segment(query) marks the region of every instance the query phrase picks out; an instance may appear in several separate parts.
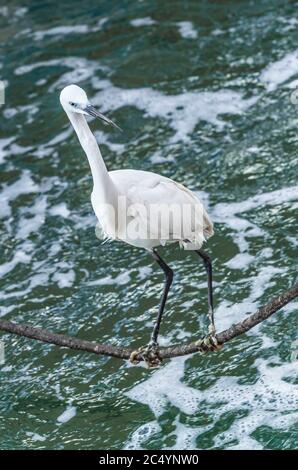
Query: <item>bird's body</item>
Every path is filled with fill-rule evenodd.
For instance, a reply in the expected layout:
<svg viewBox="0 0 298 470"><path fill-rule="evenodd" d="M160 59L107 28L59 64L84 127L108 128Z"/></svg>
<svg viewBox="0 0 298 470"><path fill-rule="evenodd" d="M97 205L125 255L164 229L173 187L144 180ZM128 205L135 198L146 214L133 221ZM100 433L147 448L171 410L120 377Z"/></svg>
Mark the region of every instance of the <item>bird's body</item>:
<svg viewBox="0 0 298 470"><path fill-rule="evenodd" d="M88 160L93 178L93 190L91 196L92 205L98 220L96 235L100 238L122 241L134 246L148 250L164 272L166 280L157 318L149 345L145 350L144 354L150 363L158 362L157 341L160 324L166 301L173 277L173 272L156 251L157 246L178 242L186 249L196 251L203 260L208 276L208 297L210 325L209 330L212 345L216 344L213 312L211 260L200 248L205 240L213 235L213 224L202 204L195 194L183 185L168 178L155 173L133 169L108 171L105 164L96 140L87 123L85 115L89 115L100 118L106 123L118 128L111 120L94 109L90 103L84 90L75 85L70 85L61 90L60 101L73 126Z"/></svg>
<svg viewBox="0 0 298 470"><path fill-rule="evenodd" d="M97 236L100 238L104 237L123 241L132 245L150 250L166 243L178 242L187 249L200 249L204 241L213 234L213 224L205 209L194 193L182 185L168 178L152 172L130 169L124 170L115 170L108 173L117 193L117 197L121 197L126 200L125 211L115 233L113 223L102 209L102 205L96 190L92 193L91 200L94 211L98 219ZM185 230L181 226L181 220L175 217L177 211L182 211L186 205L191 209L189 216L193 215L192 220L184 224ZM138 237L129 237L127 226L138 227ZM167 212L167 208L172 209L173 218L161 217ZM150 223L150 213L153 218L159 216L159 224ZM197 218L195 215L192 211L197 213ZM116 216L118 220L118 212Z"/></svg>

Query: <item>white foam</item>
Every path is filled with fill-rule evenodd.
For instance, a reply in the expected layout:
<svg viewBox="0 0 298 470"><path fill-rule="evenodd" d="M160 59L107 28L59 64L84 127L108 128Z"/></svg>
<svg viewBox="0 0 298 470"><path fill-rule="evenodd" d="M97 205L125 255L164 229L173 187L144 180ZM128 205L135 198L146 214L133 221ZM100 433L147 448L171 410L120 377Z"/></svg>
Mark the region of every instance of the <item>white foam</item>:
<svg viewBox="0 0 298 470"><path fill-rule="evenodd" d="M179 416L177 416L175 420L175 430L173 433L176 437L176 443L172 446L167 448L173 450L192 450L197 448L196 440L199 433L198 429L195 427L190 427L181 423L179 420ZM207 431L210 426L206 426L204 431Z"/></svg>
<svg viewBox="0 0 298 470"><path fill-rule="evenodd" d="M7 6L2 6L4 7L0 7L0 15L6 17L9 15L9 10Z"/></svg>
<svg viewBox="0 0 298 470"><path fill-rule="evenodd" d="M13 368L12 366L3 366L5 367L1 367L1 372L10 372L14 369Z"/></svg>
<svg viewBox="0 0 298 470"><path fill-rule="evenodd" d="M149 17L138 18L131 20L130 23L132 26L137 27L148 26L156 24L156 21L152 19L152 18L148 16Z"/></svg>
<svg viewBox="0 0 298 470"><path fill-rule="evenodd" d="M246 150L251 153L253 154L257 154L261 152L261 148L255 145L252 146L247 148Z"/></svg>
<svg viewBox="0 0 298 470"><path fill-rule="evenodd" d="M286 84L287 88L293 89L297 89L298 87L298 79L293 80L291 83L290 81L287 85Z"/></svg>
<svg viewBox="0 0 298 470"><path fill-rule="evenodd" d="M29 146L28 147L22 146L16 143L12 143L9 147L7 151L7 154L8 152L10 156L17 155L22 155L28 152L33 148ZM32 116L32 115L33 114L29 113L31 119ZM27 122L29 122L28 120ZM31 110L32 112L32 109Z"/></svg>
<svg viewBox="0 0 298 470"><path fill-rule="evenodd" d="M201 449L199 435L216 426L217 430L212 447L231 447L243 449L250 448L262 448L261 444L252 437L252 433L260 426L264 425L283 429L292 424L296 418L294 411L297 409L298 403L297 386L284 381L284 377L294 373L295 368L294 364L279 364L275 357L275 366L268 365L267 360L259 359L254 364L258 369L258 379L251 385L240 384L237 377L229 376L222 376L206 389L199 390L188 385L183 381L185 358L178 358L173 360L161 369L155 372L145 381L135 386L127 393L128 397L148 406L157 418L170 406L174 406L185 414L192 415L203 409L211 421L211 425L187 428L176 419L174 424L176 428L175 433L177 437L173 448L183 446L190 449L196 438L196 445ZM236 412L243 409L247 410L247 416L235 419L226 430L222 430L219 424L227 413ZM199 369L197 380L204 380L204 369ZM184 428L181 436L181 426ZM140 447L142 442L137 442Z"/></svg>
<svg viewBox="0 0 298 470"><path fill-rule="evenodd" d="M28 8L26 7L17 7L14 12L14 15L18 18L25 16L28 11Z"/></svg>
<svg viewBox="0 0 298 470"><path fill-rule="evenodd" d="M21 249L20 249L15 252L11 261L8 261L0 265L0 277L4 276L15 268L19 263L28 264L31 260L31 256Z"/></svg>
<svg viewBox="0 0 298 470"><path fill-rule="evenodd" d="M26 114L26 119L25 123L28 124L32 123L34 121L34 117L37 113L39 110L38 106L33 102L29 104L22 106L18 106L14 108L10 108L6 107L3 111L3 115L6 119L10 119L22 113ZM27 151L27 149L31 149L31 147L28 147L23 151ZM20 149L23 147L19 147Z"/></svg>
<svg viewBox="0 0 298 470"><path fill-rule="evenodd" d="M34 193L38 192L38 187L31 178L31 174L28 170L24 170L21 175L19 179L10 185L6 184L3 187L0 194L0 218L10 217L11 213L10 202L14 200L21 195L26 194Z"/></svg>
<svg viewBox="0 0 298 470"><path fill-rule="evenodd" d="M231 325L240 321L248 314L254 312L259 306L259 300L266 291L267 289L271 287L273 283L273 279L285 272L285 269L269 266L262 266L258 273L252 277L245 279L245 284L250 286L250 291L248 295L240 302L233 302L224 298L221 299L220 303L216 308L216 323L218 330L223 330L230 327ZM257 327L248 334L256 334L259 328Z"/></svg>
<svg viewBox="0 0 298 470"><path fill-rule="evenodd" d="M210 33L214 36L219 36L225 33L224 32L222 29L218 28L215 29Z"/></svg>
<svg viewBox="0 0 298 470"><path fill-rule="evenodd" d="M97 23L98 28L100 29L108 22L109 18L108 17L104 17L100 19L99 20Z"/></svg>
<svg viewBox="0 0 298 470"><path fill-rule="evenodd" d="M43 67L53 67L61 65L64 65L71 68L74 68L76 64L77 64L81 63L81 59L86 65L85 59L80 58L76 57L65 57L58 60L59 59L54 59L46 61L41 61L25 65L22 65L18 67L14 70L15 75L20 76L25 74L30 73L36 69Z"/></svg>
<svg viewBox="0 0 298 470"><path fill-rule="evenodd" d="M72 215L72 220L75 224L75 228L78 230L82 229L85 230L90 228L91 227L95 227L98 221L93 211L90 211L88 215L86 215L86 216L74 213Z"/></svg>
<svg viewBox="0 0 298 470"><path fill-rule="evenodd" d="M104 144L105 145L114 152L118 154L122 154L125 151L126 147L124 144L114 143L109 140L108 135L104 132L100 130L95 130L94 134L99 144L100 145Z"/></svg>
<svg viewBox="0 0 298 470"><path fill-rule="evenodd" d="M259 254L259 256L260 256L267 259L273 258L274 253L272 248L271 247L267 247L263 249L262 249Z"/></svg>
<svg viewBox="0 0 298 470"><path fill-rule="evenodd" d="M141 444L150 439L151 436L159 432L161 429L157 422L156 421L152 421L140 426L134 431L132 435L129 439L124 446L124 449L136 450L140 450L142 449Z"/></svg>
<svg viewBox="0 0 298 470"><path fill-rule="evenodd" d="M121 272L114 278L110 275L104 277L93 281L88 281L88 286L115 285L119 285L119 286L128 284L131 280L131 276L135 269L127 269ZM152 267L148 266L144 266L139 268L138 269L138 276L140 280L144 280L148 278L152 272Z"/></svg>
<svg viewBox="0 0 298 470"><path fill-rule="evenodd" d="M7 288L5 293L2 293L1 297L2 299L21 298L32 292L35 287L46 286L49 284L50 273L54 270L49 268L48 267L47 272L37 272L31 275L29 279L29 284L27 288L21 289L20 288L20 283L16 284L12 284ZM44 299L35 298L31 300L36 303L40 302L43 303ZM33 264L32 272L36 268ZM22 284L28 284L25 280Z"/></svg>
<svg viewBox="0 0 298 470"><path fill-rule="evenodd" d="M88 286L94 286L115 285L124 285L129 283L131 279L130 276L130 271L126 270L124 271L114 278L113 279L111 275L106 276L106 277L95 280L88 283Z"/></svg>
<svg viewBox="0 0 298 470"><path fill-rule="evenodd" d="M293 17L278 17L278 19L281 23L285 25L283 28L284 31L289 31L295 29L297 29L298 22L297 18Z"/></svg>
<svg viewBox="0 0 298 470"><path fill-rule="evenodd" d="M86 24L68 25L64 25L56 26L51 28L38 31L31 32L31 29L26 29L20 32L17 36L21 36L26 34L26 36L32 36L35 41L41 41L49 37L52 41L56 41L61 40L62 37L69 35L81 35L101 31L103 26L109 19L105 17L97 21L97 23L93 26Z"/></svg>
<svg viewBox="0 0 298 470"><path fill-rule="evenodd" d="M45 37L50 36L55 36L58 41L59 37L71 34L84 34L88 32L89 32L89 27L85 24L80 24L82 25L64 26L59 26L48 29L47 30L37 31L33 33L34 40L39 41L44 39Z"/></svg>
<svg viewBox="0 0 298 470"><path fill-rule="evenodd" d="M286 238L285 236L286 240L290 242L290 245L291 243L294 247L298 246L298 241L297 237L286 236Z"/></svg>
<svg viewBox="0 0 298 470"><path fill-rule="evenodd" d="M150 157L150 162L153 164L158 164L168 162L174 162L176 161L174 157L174 156L171 155L163 156L161 151L157 150L159 151L154 152Z"/></svg>
<svg viewBox="0 0 298 470"><path fill-rule="evenodd" d="M61 74L59 78L50 86L49 91L55 91L70 83L77 83L89 79L95 75L97 70L102 70L107 71L107 68L102 66L98 62L79 57L60 57L62 58L45 61L42 61L20 66L15 69L14 73L19 76L30 73L36 69L44 67L65 67L71 69L71 71Z"/></svg>
<svg viewBox="0 0 298 470"><path fill-rule="evenodd" d="M266 85L268 91L273 91L281 84L285 82L298 73L298 49L289 53L281 59L271 64L261 73L260 77L260 81Z"/></svg>
<svg viewBox="0 0 298 470"><path fill-rule="evenodd" d="M53 281L57 283L60 289L67 288L71 287L74 284L76 276L74 269L70 267L69 263L64 262L60 262L54 267L57 269L54 274L52 278Z"/></svg>
<svg viewBox="0 0 298 470"><path fill-rule="evenodd" d="M243 217L239 217L239 214L245 213L255 209L269 205L277 205L289 202L298 199L298 186L294 186L290 187L286 187L275 191L260 194L250 197L244 201L232 203L217 203L210 211L212 217L215 222L223 224L230 228L234 241L238 246L241 253L247 252L249 249L249 245L247 238L262 236L265 234L261 229L251 222ZM240 260L245 261L245 257L238 257L235 261L229 260L232 264L231 267ZM247 262L253 260L246 257Z"/></svg>
<svg viewBox="0 0 298 470"><path fill-rule="evenodd" d="M224 220L228 218L232 215L239 214L267 205L277 205L292 201L298 199L298 186L293 186L289 187L286 187L275 191L262 193L248 198L245 201L232 203L221 203L217 204L213 210L214 214Z"/></svg>
<svg viewBox="0 0 298 470"><path fill-rule="evenodd" d="M58 415L57 421L62 424L63 424L69 421L75 417L76 415L76 407L69 405L63 413L59 416Z"/></svg>
<svg viewBox="0 0 298 470"><path fill-rule="evenodd" d="M189 92L173 95L167 95L159 91L150 88L128 89L124 89L113 86L108 80L98 80L94 85L101 89L92 100L98 104L103 111L115 110L125 106L132 106L141 110L147 115L154 118L159 117L165 119L170 125L175 132L174 136L170 139L170 143L188 140L191 133L194 132L196 126L200 120L209 122L221 128L225 124L218 116L228 114L240 114L251 106L257 101L256 97L248 99L244 99L240 93L230 90L221 90L213 92Z"/></svg>
<svg viewBox="0 0 298 470"><path fill-rule="evenodd" d="M178 28L180 33L183 38L190 39L196 39L198 36L198 34L194 27L193 23L189 21L182 21L177 23Z"/></svg>
<svg viewBox="0 0 298 470"><path fill-rule="evenodd" d="M231 269L236 269L243 270L248 269L251 263L255 260L254 256L251 255L247 253L240 253L236 255L225 264Z"/></svg>
<svg viewBox="0 0 298 470"><path fill-rule="evenodd" d="M15 309L16 307L15 305L12 305L8 306L0 306L0 317L2 317L6 315ZM3 369L0 370L3 371Z"/></svg>
<svg viewBox="0 0 298 470"><path fill-rule="evenodd" d="M148 405L156 417L161 415L169 402L178 405L183 412L189 413L194 412L197 404L193 403L191 390L187 390L187 388L181 381L184 374L184 366L185 358L176 358L171 360L168 364L153 374L150 378L134 387L126 393L129 398ZM185 391L185 400L180 404L179 396L183 395ZM176 402L178 398L179 403Z"/></svg>
<svg viewBox="0 0 298 470"><path fill-rule="evenodd" d="M51 207L49 211L52 216L59 216L64 218L68 218L70 214L70 210L67 207L67 206L65 202L61 202L63 203L60 203Z"/></svg>
<svg viewBox="0 0 298 470"><path fill-rule="evenodd" d="M0 139L0 164L4 162L5 158L8 154L10 152L6 151L5 153L5 149L16 139L13 137L7 137L9 138L4 138Z"/></svg>
<svg viewBox="0 0 298 470"><path fill-rule="evenodd" d="M2 6L1 8L0 6L0 15L4 16L5 17L9 17L10 20L16 21L27 13L28 9L27 7L18 7L13 9L6 6Z"/></svg>
<svg viewBox="0 0 298 470"><path fill-rule="evenodd" d="M54 388L53 386L57 399L58 397L58 400L64 401L64 397L61 389L61 384L62 383L58 382L54 384ZM71 402L70 405L72 404Z"/></svg>
<svg viewBox="0 0 298 470"><path fill-rule="evenodd" d="M16 237L21 239L25 239L32 233L37 233L45 221L47 205L47 200L46 196L41 196L35 200L34 204L29 208L22 209L22 213L27 215L21 217L18 223L18 228L16 233ZM31 217L28 217L28 213L32 215Z"/></svg>
<svg viewBox="0 0 298 470"><path fill-rule="evenodd" d="M56 135L45 144L46 147L54 147L59 144L63 142L68 139L71 135L73 131L73 130L71 126L67 126L67 128Z"/></svg>
<svg viewBox="0 0 298 470"><path fill-rule="evenodd" d="M32 441L37 441L42 442L46 440L48 438L45 436L43 436L37 433L30 432L26 432L26 435L31 438Z"/></svg>
<svg viewBox="0 0 298 470"><path fill-rule="evenodd" d="M138 272L139 270L139 279L142 280L146 279L151 275L153 270L152 267L148 266L142 266L144 267L139 267Z"/></svg>

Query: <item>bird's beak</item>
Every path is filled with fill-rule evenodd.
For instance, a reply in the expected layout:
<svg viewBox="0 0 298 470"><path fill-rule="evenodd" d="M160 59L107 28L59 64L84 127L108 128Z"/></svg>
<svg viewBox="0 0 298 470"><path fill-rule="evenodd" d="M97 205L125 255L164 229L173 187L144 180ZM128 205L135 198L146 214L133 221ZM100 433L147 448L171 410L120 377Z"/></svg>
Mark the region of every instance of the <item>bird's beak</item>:
<svg viewBox="0 0 298 470"><path fill-rule="evenodd" d="M101 119L105 124L110 125L116 128L122 132L122 129L115 123L110 119L98 111L90 104L88 104L84 109L84 110L88 115Z"/></svg>

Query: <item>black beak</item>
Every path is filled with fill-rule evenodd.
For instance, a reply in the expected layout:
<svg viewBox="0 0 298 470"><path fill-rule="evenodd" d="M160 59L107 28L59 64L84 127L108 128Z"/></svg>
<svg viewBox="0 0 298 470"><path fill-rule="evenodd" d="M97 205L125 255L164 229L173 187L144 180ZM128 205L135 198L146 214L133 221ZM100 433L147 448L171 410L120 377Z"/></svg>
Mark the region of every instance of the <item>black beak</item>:
<svg viewBox="0 0 298 470"><path fill-rule="evenodd" d="M84 111L91 116L94 117L101 119L105 124L110 125L116 128L122 132L122 129L115 123L112 120L105 116L94 108L91 104L89 104L85 107Z"/></svg>

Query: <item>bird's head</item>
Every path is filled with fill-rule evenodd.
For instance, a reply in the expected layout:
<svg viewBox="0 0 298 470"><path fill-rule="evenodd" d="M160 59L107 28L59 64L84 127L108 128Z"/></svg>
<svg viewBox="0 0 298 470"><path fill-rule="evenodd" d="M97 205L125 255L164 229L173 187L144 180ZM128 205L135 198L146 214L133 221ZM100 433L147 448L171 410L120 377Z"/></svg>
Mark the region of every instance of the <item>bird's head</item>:
<svg viewBox="0 0 298 470"><path fill-rule="evenodd" d="M69 113L74 113L88 115L101 119L105 124L115 127L120 130L122 129L111 120L107 117L95 109L89 101L86 93L83 89L76 85L72 84L67 86L61 91L60 96L60 102L65 111Z"/></svg>

